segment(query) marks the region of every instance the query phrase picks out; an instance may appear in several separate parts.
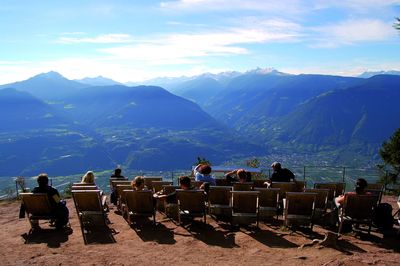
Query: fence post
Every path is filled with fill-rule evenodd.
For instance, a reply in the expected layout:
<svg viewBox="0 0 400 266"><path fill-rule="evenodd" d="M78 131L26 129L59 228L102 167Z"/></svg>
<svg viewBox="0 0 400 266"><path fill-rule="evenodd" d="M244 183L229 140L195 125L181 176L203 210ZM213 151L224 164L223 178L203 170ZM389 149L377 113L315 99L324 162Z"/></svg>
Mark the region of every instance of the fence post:
<svg viewBox="0 0 400 266"><path fill-rule="evenodd" d="M306 180L306 166L303 166L303 178L305 182Z"/></svg>
<svg viewBox="0 0 400 266"><path fill-rule="evenodd" d="M15 180L16 192L17 198L19 195L18 186L17 181L18 180Z"/></svg>
<svg viewBox="0 0 400 266"><path fill-rule="evenodd" d="M346 169L346 167L343 167L343 171L342 182L345 183Z"/></svg>

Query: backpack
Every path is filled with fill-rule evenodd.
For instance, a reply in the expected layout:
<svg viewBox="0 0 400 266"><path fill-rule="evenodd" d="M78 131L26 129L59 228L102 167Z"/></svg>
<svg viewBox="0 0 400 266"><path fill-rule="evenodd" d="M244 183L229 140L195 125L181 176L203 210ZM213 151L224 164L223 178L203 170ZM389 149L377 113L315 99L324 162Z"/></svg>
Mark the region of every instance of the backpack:
<svg viewBox="0 0 400 266"><path fill-rule="evenodd" d="M388 230L392 229L394 224L394 220L392 214L392 207L390 204L386 203L381 203L375 208L373 220L374 225L380 229L381 230Z"/></svg>

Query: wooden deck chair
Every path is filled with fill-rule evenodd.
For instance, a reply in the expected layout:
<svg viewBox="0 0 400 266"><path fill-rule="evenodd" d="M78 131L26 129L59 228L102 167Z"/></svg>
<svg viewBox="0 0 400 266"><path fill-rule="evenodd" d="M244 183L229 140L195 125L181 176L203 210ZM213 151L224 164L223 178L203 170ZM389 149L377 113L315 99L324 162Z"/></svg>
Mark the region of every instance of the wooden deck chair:
<svg viewBox="0 0 400 266"><path fill-rule="evenodd" d="M217 186L228 186L228 183L226 179L222 179L219 178L215 179L216 185Z"/></svg>
<svg viewBox="0 0 400 266"><path fill-rule="evenodd" d="M55 218L52 212L52 208L50 202L46 193L20 193L25 210L26 213L31 226L29 233L38 226L38 220L51 220Z"/></svg>
<svg viewBox="0 0 400 266"><path fill-rule="evenodd" d="M259 198L258 202L259 208L259 217L262 218L270 218L276 215L277 220L278 218L278 211L279 193L280 189L278 188L255 188L254 190L259 192Z"/></svg>
<svg viewBox="0 0 400 266"><path fill-rule="evenodd" d="M162 176L145 176L143 177L144 179L144 183L146 187L150 190L153 190L153 187L152 182L155 181L162 181Z"/></svg>
<svg viewBox="0 0 400 266"><path fill-rule="evenodd" d="M333 208L336 206L334 202L335 197L339 196L344 194L345 187L345 183L340 182L338 183L334 182L331 182L327 183L316 183L314 184L314 188L321 189L329 189L328 198L328 208L332 209Z"/></svg>
<svg viewBox="0 0 400 266"><path fill-rule="evenodd" d="M85 236L85 230L98 227L107 227L107 217L102 204L101 199L100 190L72 190L72 194L75 206L80 224L83 237L86 245L87 241Z"/></svg>
<svg viewBox="0 0 400 266"><path fill-rule="evenodd" d="M161 202L164 204L164 212L167 217L174 218L178 218L178 204L177 200L173 202L167 202L166 200ZM168 195L176 191L176 189L180 189L180 186L172 185L164 185L163 188L163 194ZM160 201L157 202L160 203Z"/></svg>
<svg viewBox="0 0 400 266"><path fill-rule="evenodd" d="M210 186L209 192L208 195L208 210L210 215L223 216L230 216L231 214L231 195L232 187L230 186Z"/></svg>
<svg viewBox="0 0 400 266"><path fill-rule="evenodd" d="M74 183L71 185L77 187L80 186L95 186L95 184L93 183L83 183L77 182L79 183Z"/></svg>
<svg viewBox="0 0 400 266"><path fill-rule="evenodd" d="M285 226L288 227L293 224L298 225L306 226L310 226L312 231L313 225L313 219L315 202L317 194L316 193L296 192L287 192L284 206L284 210Z"/></svg>
<svg viewBox="0 0 400 266"><path fill-rule="evenodd" d="M201 181L195 181L191 180L191 186L197 189L200 189L201 185L205 182Z"/></svg>
<svg viewBox="0 0 400 266"><path fill-rule="evenodd" d="M297 187L295 182L272 182L271 187L272 188L278 188L280 189L279 194L279 198L280 200L286 197L286 193L289 192L295 192L297 191Z"/></svg>
<svg viewBox="0 0 400 266"><path fill-rule="evenodd" d="M317 220L321 218L326 213L328 201L328 195L330 191L329 189L317 189L313 188L315 189L304 189L304 192L309 193L315 193L316 195L315 203L314 216L314 220Z"/></svg>
<svg viewBox="0 0 400 266"><path fill-rule="evenodd" d="M170 185L172 185L172 182L168 181L152 181L153 191L155 193L159 192L159 191L163 190L163 186Z"/></svg>
<svg viewBox="0 0 400 266"><path fill-rule="evenodd" d="M95 185L88 185L84 186L82 185L78 185L78 186L74 184L75 185L72 185L71 189L74 190L98 190L98 187Z"/></svg>
<svg viewBox="0 0 400 266"><path fill-rule="evenodd" d="M380 204L381 202L382 197L383 193L383 191L378 189L365 189L365 192L367 192L377 197L377 204Z"/></svg>
<svg viewBox="0 0 400 266"><path fill-rule="evenodd" d="M181 225L181 216L198 217L203 217L205 224L206 222L206 212L205 197L204 190L190 190L176 189L178 204L178 220Z"/></svg>
<svg viewBox="0 0 400 266"><path fill-rule="evenodd" d="M342 230L343 224L345 222L360 224L368 224L368 234L370 234L371 226L372 226L373 212L378 200L377 196L373 195L365 195L349 194L345 194L345 197L343 207L339 216L339 222L340 222L338 234L340 234Z"/></svg>
<svg viewBox="0 0 400 266"><path fill-rule="evenodd" d="M258 199L259 191L231 191L232 221L232 225L237 224L251 224L255 219L257 228L259 223L258 206Z"/></svg>
<svg viewBox="0 0 400 266"><path fill-rule="evenodd" d="M127 179L129 178L110 178L109 181L110 191L113 191L114 190L117 183L122 184L128 183L132 182Z"/></svg>
<svg viewBox="0 0 400 266"><path fill-rule="evenodd" d="M116 187L115 194L116 192L117 202L117 209L123 213L124 211L125 201L124 192L122 191L132 189L132 186L127 184L117 184Z"/></svg>
<svg viewBox="0 0 400 266"><path fill-rule="evenodd" d="M268 180L263 180L259 179L257 180L253 180L253 187L256 188L268 188L266 187L268 186L263 184Z"/></svg>
<svg viewBox="0 0 400 266"><path fill-rule="evenodd" d="M253 182L247 182L241 183L235 182L231 185L233 186L233 191L251 191L253 186Z"/></svg>
<svg viewBox="0 0 400 266"><path fill-rule="evenodd" d="M336 185L335 193L335 197L336 197L340 195L344 195L346 186L346 183L340 182L335 183Z"/></svg>
<svg viewBox="0 0 400 266"><path fill-rule="evenodd" d="M303 192L306 187L306 181L304 180L297 180L295 181L296 185L296 192Z"/></svg>
<svg viewBox="0 0 400 266"><path fill-rule="evenodd" d="M129 224L133 224L134 218L138 216L145 217L153 217L153 224L156 224L155 212L155 207L153 195L153 192L149 190L138 191L130 190L124 190L125 201L126 205L126 216Z"/></svg>

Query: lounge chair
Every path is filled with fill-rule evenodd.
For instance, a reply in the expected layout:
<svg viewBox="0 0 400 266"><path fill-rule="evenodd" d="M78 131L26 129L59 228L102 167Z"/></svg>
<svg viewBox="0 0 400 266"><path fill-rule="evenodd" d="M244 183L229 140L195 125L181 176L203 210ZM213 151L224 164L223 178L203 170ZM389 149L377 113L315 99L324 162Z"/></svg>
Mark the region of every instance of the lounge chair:
<svg viewBox="0 0 400 266"><path fill-rule="evenodd" d="M164 213L165 213L167 217L174 218L178 218L178 204L177 200L168 202L167 200L163 201L158 201L158 205L159 203L163 203L164 205ZM176 189L180 189L180 186L172 185L164 185L163 188L163 194L168 195L176 191Z"/></svg>
<svg viewBox="0 0 400 266"><path fill-rule="evenodd" d="M230 216L231 214L231 195L232 187L230 186L210 186L209 192L208 195L208 206L209 214L211 215L213 214L217 216Z"/></svg>
<svg viewBox="0 0 400 266"><path fill-rule="evenodd" d="M329 189L328 198L328 208L333 209L331 208L335 207L334 201L335 197L340 196L338 195L343 195L345 190L345 183L341 182L331 182L329 183L316 183L314 184L314 188L321 189Z"/></svg>
<svg viewBox="0 0 400 266"><path fill-rule="evenodd" d="M51 220L55 218L52 212L52 208L46 193L20 193L25 210L26 213L31 226L29 233L38 226L38 220Z"/></svg>
<svg viewBox="0 0 400 266"><path fill-rule="evenodd" d="M72 190L72 194L75 206L80 224L83 237L86 245L87 241L85 235L85 229L89 230L93 228L101 227L102 228L107 227L107 222L108 220L103 206L101 194L100 190Z"/></svg>
<svg viewBox="0 0 400 266"><path fill-rule="evenodd" d="M126 207L125 212L126 210L126 216L129 224L133 224L134 217L140 216L143 217L153 217L153 224L156 225L155 212L155 207L153 195L153 192L149 190L140 191L128 190L124 190L125 201Z"/></svg>
<svg viewBox="0 0 400 266"><path fill-rule="evenodd" d="M153 190L153 187L152 182L155 181L162 181L162 176L144 176L144 183L146 187L150 190Z"/></svg>
<svg viewBox="0 0 400 266"><path fill-rule="evenodd" d="M129 183L129 185L123 184L117 184L116 187L115 194L116 192L117 202L117 208L120 212L124 213L125 201L125 199L124 192L122 191L132 189L132 187Z"/></svg>
<svg viewBox="0 0 400 266"><path fill-rule="evenodd" d="M259 198L258 202L259 208L259 217L262 218L270 218L276 215L277 220L278 218L278 211L279 193L280 189L278 188L255 188L254 190L259 192Z"/></svg>
<svg viewBox="0 0 400 266"><path fill-rule="evenodd" d="M240 183L236 182L232 184L233 188L233 191L251 191L253 186L253 182L248 182Z"/></svg>
<svg viewBox="0 0 400 266"><path fill-rule="evenodd" d="M113 191L115 190L117 184L131 184L131 181L126 178L127 179L111 178L110 179L110 190Z"/></svg>
<svg viewBox="0 0 400 266"><path fill-rule="evenodd" d="M316 193L296 192L287 192L284 206L284 210L285 226L288 227L293 224L295 225L310 226L312 231L313 225L313 219L315 202L317 194Z"/></svg>
<svg viewBox="0 0 400 266"><path fill-rule="evenodd" d="M304 192L309 193L315 193L316 195L315 205L314 214L314 220L317 220L321 218L326 213L328 200L328 195L330 191L329 189L317 189L313 188L315 189L304 189Z"/></svg>
<svg viewBox="0 0 400 266"><path fill-rule="evenodd" d="M170 185L172 185L172 182L166 181L152 181L153 191L155 193L156 193L162 190L163 188L163 186Z"/></svg>
<svg viewBox="0 0 400 266"><path fill-rule="evenodd" d="M231 191L232 198L231 196L232 216L232 225L237 224L251 224L255 219L257 228L259 223L258 206L258 199L259 191Z"/></svg>
<svg viewBox="0 0 400 266"><path fill-rule="evenodd" d="M377 204L381 203L382 195L383 195L383 191L378 189L367 189L369 188L365 189L365 192L370 194L376 196L378 200L377 199Z"/></svg>
<svg viewBox="0 0 400 266"><path fill-rule="evenodd" d="M204 190L190 190L176 189L178 204L178 220L181 225L181 216L198 217L203 217L205 224L206 222L206 212L205 197Z"/></svg>
<svg viewBox="0 0 400 266"><path fill-rule="evenodd" d="M89 185L85 184L85 186L83 185L77 185L73 184L71 188L71 190L98 190L98 187L95 185Z"/></svg>
<svg viewBox="0 0 400 266"><path fill-rule="evenodd" d="M296 191L299 192L303 192L306 187L306 181L304 180L297 180L295 181L296 185Z"/></svg>
<svg viewBox="0 0 400 266"><path fill-rule="evenodd" d="M368 234L370 234L373 216L373 212L378 200L377 196L373 195L365 195L349 194L345 194L345 197L343 207L339 216L339 220L340 224L338 233L340 234L342 230L343 223L348 222L358 224L368 224Z"/></svg>
<svg viewBox="0 0 400 266"><path fill-rule="evenodd" d="M78 182L80 183L74 183L71 185L75 187L82 186L95 186L95 184L93 183L82 183Z"/></svg>
<svg viewBox="0 0 400 266"><path fill-rule="evenodd" d="M272 188L278 188L280 189L279 194L279 198L280 200L285 198L287 192L296 192L297 190L297 186L295 182L272 182L271 187Z"/></svg>

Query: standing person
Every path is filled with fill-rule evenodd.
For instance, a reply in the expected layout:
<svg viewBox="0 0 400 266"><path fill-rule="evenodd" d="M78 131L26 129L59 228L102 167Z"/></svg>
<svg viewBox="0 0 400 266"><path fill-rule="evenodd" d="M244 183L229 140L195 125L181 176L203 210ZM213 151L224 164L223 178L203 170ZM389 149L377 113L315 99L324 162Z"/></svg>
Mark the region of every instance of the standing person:
<svg viewBox="0 0 400 266"><path fill-rule="evenodd" d="M215 178L211 174L212 169L211 168L209 165L199 164L194 168L194 172L195 180L197 181L206 182L210 184L211 186L215 186L216 184Z"/></svg>
<svg viewBox="0 0 400 266"><path fill-rule="evenodd" d="M48 178L47 174L43 173L37 177L38 186L33 189L32 193L47 193L48 197L55 219L55 223L56 229L61 229L68 223L69 219L69 211L64 201L62 201L60 196L58 190L48 185ZM39 227L38 221L36 227Z"/></svg>
<svg viewBox="0 0 400 266"><path fill-rule="evenodd" d="M122 174L121 176L122 170L122 169L118 167L114 170L114 171L112 175L111 174L110 178L125 179L126 179Z"/></svg>
<svg viewBox="0 0 400 266"><path fill-rule="evenodd" d="M270 186L272 182L288 182L295 181L295 176L290 170L286 168L282 168L281 164L279 162L276 162L272 163L271 167L273 170L273 172L269 180L263 184Z"/></svg>

